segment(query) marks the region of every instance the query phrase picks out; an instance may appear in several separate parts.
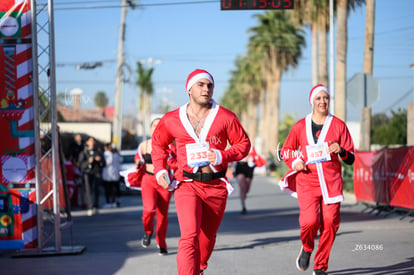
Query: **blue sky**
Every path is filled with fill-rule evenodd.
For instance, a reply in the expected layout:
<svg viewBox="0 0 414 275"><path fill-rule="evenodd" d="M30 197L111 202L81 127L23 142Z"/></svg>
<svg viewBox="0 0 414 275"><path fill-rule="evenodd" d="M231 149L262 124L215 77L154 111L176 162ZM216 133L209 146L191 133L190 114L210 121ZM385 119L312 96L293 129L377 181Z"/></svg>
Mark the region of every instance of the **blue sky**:
<svg viewBox="0 0 414 275"><path fill-rule="evenodd" d="M131 84L125 83L123 90L124 113L135 113L138 100L138 90L134 84L136 80L136 61L151 58L160 62L154 65L153 79L155 91L153 109L157 109L162 99L166 100L176 108L187 102L188 98L184 88L187 75L196 68L203 68L212 73L216 82L214 96L218 101L226 89L237 56L245 54L249 36L248 29L256 25L255 11L220 11L220 0L215 3L190 4L190 0L139 0L143 7L128 11L126 26L125 60L132 69ZM82 106L86 108L94 108L93 97L97 91L105 91L112 106L114 101L117 53L121 10L119 6L121 0L86 1L63 0L55 2L55 39L57 71L57 92L69 95L72 89L79 88L83 91ZM407 103L414 101L414 83L414 68L410 69L409 65L414 62L414 21L412 17L414 8L414 0L398 0L394 1L376 0L374 59L374 76L380 83L380 97L372 106L373 114L407 107ZM308 96L311 85L311 39L307 28L306 41L307 45L303 52L303 56L298 67L285 73L282 78L281 89L281 118L285 113L294 114L298 119L310 112ZM348 22L349 33L347 78L351 79L354 74L362 72L365 28L365 6L351 13ZM93 70L77 70L75 64L102 61L104 65ZM348 120L357 121L360 117L360 110L348 102L347 106ZM119 7L102 8L107 5ZM101 7L92 9L83 7ZM191 2L203 2L197 0Z"/></svg>

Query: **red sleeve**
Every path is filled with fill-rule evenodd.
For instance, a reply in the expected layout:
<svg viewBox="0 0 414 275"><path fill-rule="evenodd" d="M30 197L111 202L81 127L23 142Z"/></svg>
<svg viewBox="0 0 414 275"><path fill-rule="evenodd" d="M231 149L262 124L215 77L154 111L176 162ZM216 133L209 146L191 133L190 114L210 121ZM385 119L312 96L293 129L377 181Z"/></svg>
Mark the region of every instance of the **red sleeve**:
<svg viewBox="0 0 414 275"><path fill-rule="evenodd" d="M251 144L250 140L247 134L242 126L240 122L233 113L233 117L230 122L227 126L228 141L231 146L230 148L222 152L222 159L223 157L222 163L227 163L240 160L247 156L250 150Z"/></svg>
<svg viewBox="0 0 414 275"><path fill-rule="evenodd" d="M166 169L170 150L169 146L173 141L174 137L170 134L168 124L168 113L162 117L153 133L152 138L152 150L151 154L152 160L154 167L154 174L156 174L161 170Z"/></svg>
<svg viewBox="0 0 414 275"><path fill-rule="evenodd" d="M285 162L288 167L292 169L292 165L293 161L300 157L300 151L299 153L300 144L300 140L301 134L306 135L306 133L302 133L302 129L306 131L305 124L304 126L305 120L303 119L299 121L292 127L292 128L290 132L283 145L282 149L280 153L280 158Z"/></svg>
<svg viewBox="0 0 414 275"><path fill-rule="evenodd" d="M176 148L174 144L170 144L169 147L169 156L167 161L167 165L174 171L176 171L178 167L176 151Z"/></svg>

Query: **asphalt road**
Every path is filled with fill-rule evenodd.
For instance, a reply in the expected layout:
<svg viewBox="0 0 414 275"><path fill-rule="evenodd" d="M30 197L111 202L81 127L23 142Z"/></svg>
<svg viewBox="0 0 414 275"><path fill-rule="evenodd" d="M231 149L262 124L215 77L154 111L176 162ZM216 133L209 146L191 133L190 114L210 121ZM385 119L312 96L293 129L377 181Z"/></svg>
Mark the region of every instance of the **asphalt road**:
<svg viewBox="0 0 414 275"><path fill-rule="evenodd" d="M63 251L71 251L84 246L83 252L76 254L59 255L43 253L34 257L13 257L6 253L0 254L0 274L71 274L103 275L107 274L132 275L171 275L176 274L176 259L179 231L173 199L170 206L167 240L169 255L159 257L154 238L150 248L141 248L140 241L143 232L141 222L142 201L139 195L122 197L122 204L120 208L112 209L102 209L99 215L88 217L85 211L73 211L74 222L72 227L62 232ZM300 247L297 200L280 191L273 178L262 176L255 176L247 201L248 215L241 215L237 185L234 194L229 197L225 215L219 231L216 246L205 274L276 275L289 275L312 274L311 268L305 272L298 272L295 266L295 260ZM329 274L336 275L354 274L375 275L414 274L414 224L412 215L401 220L402 214L392 213L388 215L371 213L362 205L354 201L351 195L342 206L341 225L330 257Z"/></svg>

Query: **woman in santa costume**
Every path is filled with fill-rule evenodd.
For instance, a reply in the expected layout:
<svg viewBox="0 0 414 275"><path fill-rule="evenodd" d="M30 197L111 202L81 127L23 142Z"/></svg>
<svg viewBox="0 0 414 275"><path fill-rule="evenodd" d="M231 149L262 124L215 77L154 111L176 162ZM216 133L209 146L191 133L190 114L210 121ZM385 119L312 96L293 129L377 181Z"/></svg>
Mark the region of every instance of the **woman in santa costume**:
<svg viewBox="0 0 414 275"><path fill-rule="evenodd" d="M166 239L168 223L168 213L169 205L172 193L158 185L157 181L154 174L154 168L151 155L152 149L152 139L145 140L138 147L136 157L137 165L145 165L145 173L142 179L141 188L141 193L143 205L142 222L143 223L144 235L141 241L141 245L145 248L150 246L152 236L154 232L154 221L156 215L156 241L159 248L159 255L163 256L168 254ZM176 161L170 149L169 159L167 163L171 176L171 172L175 167ZM151 123L151 135L152 135L161 118L156 118Z"/></svg>
<svg viewBox="0 0 414 275"><path fill-rule="evenodd" d="M314 240L320 230L319 245L314 257L313 274L318 275L327 274L329 256L340 222L340 203L343 199L343 184L340 158L345 163L351 165L354 161L354 148L352 139L346 125L343 121L329 113L330 93L324 85L316 85L310 92L309 101L312 106L312 113L297 122L291 130L284 144L280 153L285 162L291 169L281 180L279 184L282 189L297 197L300 211L299 222L301 231L300 235L302 246L296 261L296 266L300 271L304 271L308 268L311 255L314 249Z"/></svg>
<svg viewBox="0 0 414 275"><path fill-rule="evenodd" d="M225 176L229 163L243 159L248 153L250 149L250 141L245 131L234 113L220 106L212 99L214 86L214 80L211 74L204 70L196 69L187 77L186 88L189 95L189 103L164 115L155 130L152 139L152 158L154 166L154 171L159 185L171 189L176 188L174 197L181 235L179 241L177 257L178 275L195 275L202 274L207 267L207 262L211 255L216 241L216 235L224 214L228 194L233 190ZM168 145L175 141L177 156L176 186L170 185L166 167Z"/></svg>

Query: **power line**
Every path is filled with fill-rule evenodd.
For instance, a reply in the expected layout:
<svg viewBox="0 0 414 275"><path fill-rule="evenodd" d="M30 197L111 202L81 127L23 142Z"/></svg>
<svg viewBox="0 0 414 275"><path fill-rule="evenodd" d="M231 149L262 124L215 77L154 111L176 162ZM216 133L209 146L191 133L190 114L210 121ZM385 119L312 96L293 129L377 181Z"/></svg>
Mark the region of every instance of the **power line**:
<svg viewBox="0 0 414 275"><path fill-rule="evenodd" d="M99 4L103 2L114 2L109 0L107 1L95 1L81 2L77 1L60 3L56 3L55 5L55 10L76 10L83 9L81 10L88 9L106 9L119 8L123 7L122 4L110 5L105 5L85 6L85 5L93 3ZM196 5L201 4L218 3L218 0L207 0L205 1L180 2L150 3L152 4L139 4L135 6L138 8L152 7L159 6L165 6L188 5ZM56 7L57 6L61 6L64 5L76 5L71 7ZM77 7L75 6L77 5L82 5L81 7ZM131 5L127 5L128 7Z"/></svg>
<svg viewBox="0 0 414 275"><path fill-rule="evenodd" d="M405 100L408 95L414 91L414 87L411 88L403 95L397 100L383 111L383 113L385 113L392 109L394 106L400 103L404 100Z"/></svg>

